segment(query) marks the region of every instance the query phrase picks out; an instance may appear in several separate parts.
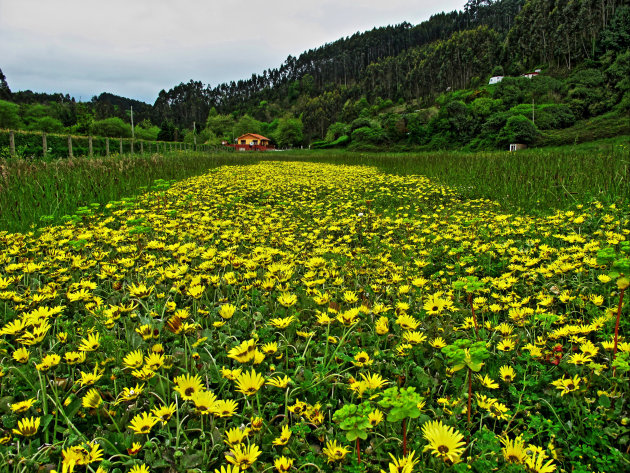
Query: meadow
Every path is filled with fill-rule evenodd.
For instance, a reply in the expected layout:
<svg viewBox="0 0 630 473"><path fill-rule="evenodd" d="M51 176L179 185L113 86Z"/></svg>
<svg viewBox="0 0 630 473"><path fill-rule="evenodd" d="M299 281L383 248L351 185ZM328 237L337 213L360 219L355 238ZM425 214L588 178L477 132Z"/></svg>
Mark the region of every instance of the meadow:
<svg viewBox="0 0 630 473"><path fill-rule="evenodd" d="M181 154L171 160L155 155L126 165L128 196L120 198L120 175L105 168L126 158L114 157L95 172L94 161L4 163L3 228L17 228L29 211L29 226L21 233L0 232L0 379L0 472L44 471L145 472L327 471L409 473L418 471L613 472L630 470L630 441L628 308L624 299L630 268L627 149L620 146L609 153L528 153L457 156L351 155L307 154L252 156ZM7 189L19 190L19 178L42 188L39 203L46 203L51 182L62 182L69 198L63 212L38 211L34 200L24 204ZM84 188L80 209L72 209L72 194ZM103 175L102 185L91 188L97 172ZM24 214L4 217L23 204ZM133 170L145 165L151 176Z"/></svg>

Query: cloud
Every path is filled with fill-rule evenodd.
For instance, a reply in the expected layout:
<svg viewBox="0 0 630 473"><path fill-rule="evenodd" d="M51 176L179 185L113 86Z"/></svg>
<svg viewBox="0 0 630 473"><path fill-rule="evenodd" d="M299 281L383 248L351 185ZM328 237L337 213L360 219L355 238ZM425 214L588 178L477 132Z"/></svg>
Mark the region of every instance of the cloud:
<svg viewBox="0 0 630 473"><path fill-rule="evenodd" d="M247 78L266 69L278 67L288 55L298 56L304 51L361 31L405 21L415 24L438 12L462 8L462 0L417 2L401 0L326 0L318 2L275 0L264 2L246 0L226 2L194 0L167 1L153 0L112 0L107 2L88 0L22 0L0 3L0 65L12 89L68 93L84 100L105 91L153 103L160 90L193 79L212 85Z"/></svg>

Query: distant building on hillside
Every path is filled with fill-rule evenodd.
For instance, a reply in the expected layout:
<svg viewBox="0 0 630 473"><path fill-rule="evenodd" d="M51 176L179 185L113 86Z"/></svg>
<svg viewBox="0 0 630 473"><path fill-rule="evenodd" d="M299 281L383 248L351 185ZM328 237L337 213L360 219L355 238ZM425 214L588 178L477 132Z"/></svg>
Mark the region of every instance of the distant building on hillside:
<svg viewBox="0 0 630 473"><path fill-rule="evenodd" d="M232 145L225 143L227 146L234 147L237 151L257 150L262 151L270 149L274 149L274 146L270 144L270 139L258 134L250 133L246 133L246 134L239 136Z"/></svg>
<svg viewBox="0 0 630 473"><path fill-rule="evenodd" d="M541 73L541 69L536 69L535 71L526 73L527 74L523 74L522 77L528 78L530 79L537 76Z"/></svg>
<svg viewBox="0 0 630 473"><path fill-rule="evenodd" d="M525 149L527 148L527 146L526 144L516 143L512 143L511 145L510 143L510 147L509 151L512 152Z"/></svg>
<svg viewBox="0 0 630 473"><path fill-rule="evenodd" d="M502 81L504 77L505 76L495 76L491 77L488 84L491 85L496 84Z"/></svg>

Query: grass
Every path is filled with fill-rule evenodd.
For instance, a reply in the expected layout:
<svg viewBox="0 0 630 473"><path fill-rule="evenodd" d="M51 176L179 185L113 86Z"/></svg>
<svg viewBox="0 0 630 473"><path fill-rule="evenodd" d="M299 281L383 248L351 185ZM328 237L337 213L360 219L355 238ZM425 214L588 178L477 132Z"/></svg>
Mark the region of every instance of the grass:
<svg viewBox="0 0 630 473"><path fill-rule="evenodd" d="M112 201L142 193L156 180L178 180L201 174L209 169L228 164L252 164L266 160L295 161L374 166L385 172L402 175L423 175L457 190L466 199L482 198L497 200L506 210L545 213L595 199L608 203L630 201L630 147L626 136L579 145L525 150L513 153L503 151L475 153L445 151L416 153L355 153L333 150L318 151L300 150L260 154L206 153L183 152L164 155L101 158L48 161L6 160L0 167L0 230L23 231L46 222L56 222L73 213L80 207Z"/></svg>

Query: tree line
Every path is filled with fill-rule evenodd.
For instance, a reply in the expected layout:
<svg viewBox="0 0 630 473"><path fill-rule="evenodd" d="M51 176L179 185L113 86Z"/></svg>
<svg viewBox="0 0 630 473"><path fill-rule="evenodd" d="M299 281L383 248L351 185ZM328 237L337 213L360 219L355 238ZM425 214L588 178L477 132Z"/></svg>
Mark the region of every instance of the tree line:
<svg viewBox="0 0 630 473"><path fill-rule="evenodd" d="M611 109L624 97L624 56L629 46L630 16L628 4L618 0L469 0L463 10L437 14L415 26L407 22L355 34L288 58L279 67L266 70L247 79L211 86L192 80L161 92L153 105L105 93L81 104L62 94L39 94L28 91L11 93L3 75L0 84L0 99L20 107L13 110L23 127L33 129L62 126L78 133L110 127L109 133L126 134L131 106L141 133L150 133L160 140L191 140L197 138L214 143L235 138L240 130L259 132L287 145L304 144L333 137L351 136L356 129L348 129L349 135L339 135L340 123L348 125L369 113L371 120L388 113L397 115L398 127L411 137L409 117L421 109L425 127L433 115L429 110L445 108L458 89L478 89L478 95L495 93L481 90L493 71L515 77L541 66L547 75L563 81L562 93L546 96L549 101L567 105L576 119ZM565 81L580 68L598 73L595 87ZM0 127L6 111L7 106L0 104ZM517 104L502 102L502 113ZM518 81L510 87L529 89Z"/></svg>

